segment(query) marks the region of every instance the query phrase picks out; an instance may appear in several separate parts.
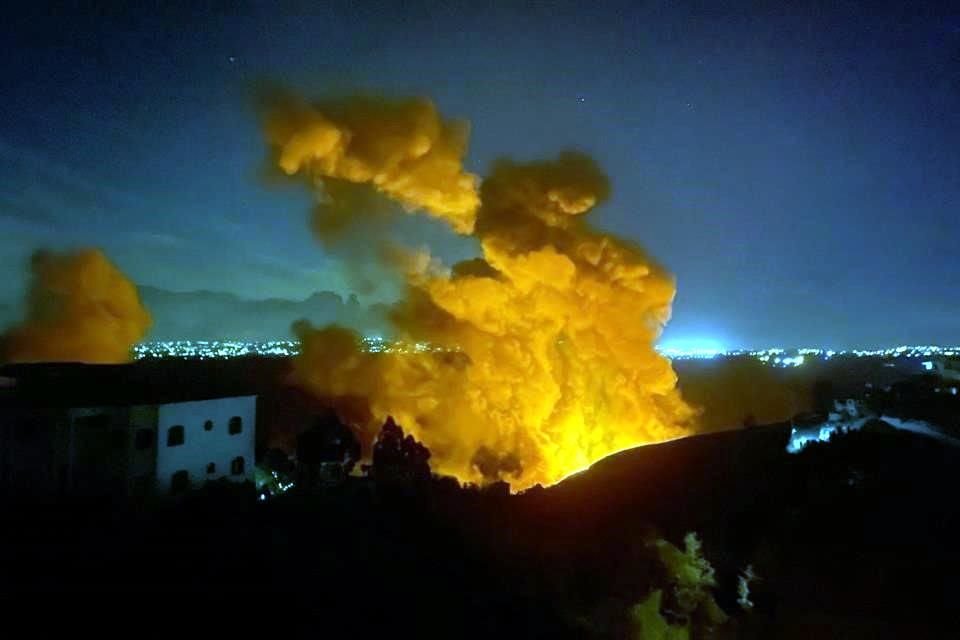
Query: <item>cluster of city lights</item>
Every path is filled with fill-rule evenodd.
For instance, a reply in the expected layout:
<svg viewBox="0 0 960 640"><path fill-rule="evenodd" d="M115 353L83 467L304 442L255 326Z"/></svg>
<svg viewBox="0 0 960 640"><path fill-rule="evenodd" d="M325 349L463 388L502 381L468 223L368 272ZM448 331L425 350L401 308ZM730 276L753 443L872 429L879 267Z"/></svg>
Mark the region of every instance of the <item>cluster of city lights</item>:
<svg viewBox="0 0 960 640"><path fill-rule="evenodd" d="M294 487L294 483L284 476L282 476L275 471L270 471L268 475L265 470L258 466L255 472L255 480L257 488L259 491L259 501L265 501L269 497L279 495L287 492Z"/></svg>
<svg viewBox="0 0 960 640"><path fill-rule="evenodd" d="M134 347L135 358L179 358L202 359L221 359L255 355L262 356L290 356L299 352L299 343L291 340L257 341L234 340L230 341L162 341L142 343Z"/></svg>
<svg viewBox="0 0 960 640"><path fill-rule="evenodd" d="M815 348L788 349L778 348L751 350L683 349L672 347L658 349L663 355L676 360L733 357L752 357L762 362L779 367L796 367L812 360L827 360L838 357L925 358L960 356L960 347L927 346L900 346L886 349L868 350L835 350ZM136 358L197 358L202 359L259 356L289 357L299 354L299 342L290 340L252 341L234 340L230 341L161 341L138 344L134 349ZM421 353L442 351L445 349L422 342L408 343L387 340L379 336L369 336L362 339L364 349L371 353Z"/></svg>
<svg viewBox="0 0 960 640"><path fill-rule="evenodd" d="M275 482L276 486L280 493L284 493L293 487L295 483L291 482L284 483L276 471L272 471L271 474L272 478Z"/></svg>
<svg viewBox="0 0 960 640"><path fill-rule="evenodd" d="M773 348L757 350L739 350L683 349L671 348L659 350L666 356L674 360L695 359L708 359L728 357L751 357L774 366L786 367L799 366L812 360L827 360L838 357L905 358L928 358L960 356L960 347L941 347L932 345L918 346L905 345L884 349L869 350L863 349L838 350L815 348L805 348L795 349Z"/></svg>
<svg viewBox="0 0 960 640"><path fill-rule="evenodd" d="M444 348L435 346L425 342L408 343L395 341L388 341L379 336L370 336L362 338L362 342L365 350L372 353L415 353L438 352L447 351Z"/></svg>
<svg viewBox="0 0 960 640"><path fill-rule="evenodd" d="M248 356L266 356L287 357L300 354L300 342L291 340L253 341L234 340L228 341L182 341L162 341L142 343L134 347L135 359L154 358L221 359ZM445 351L445 349L422 342L409 343L389 341L377 336L362 337L363 350L372 353L420 353Z"/></svg>

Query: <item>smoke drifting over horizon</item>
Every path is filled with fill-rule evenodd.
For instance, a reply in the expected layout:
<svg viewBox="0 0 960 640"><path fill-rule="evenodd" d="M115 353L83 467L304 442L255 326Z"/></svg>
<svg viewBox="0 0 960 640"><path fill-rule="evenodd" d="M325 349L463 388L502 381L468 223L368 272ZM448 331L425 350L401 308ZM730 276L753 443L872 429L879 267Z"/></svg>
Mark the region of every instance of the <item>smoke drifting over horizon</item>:
<svg viewBox="0 0 960 640"><path fill-rule="evenodd" d="M131 360L131 348L145 336L151 324L151 317L140 301L136 286L98 249L84 249L68 253L35 252L30 261L31 281L27 295L25 317L21 323L9 329L2 337L2 360L6 362L50 362L121 363Z"/></svg>
<svg viewBox="0 0 960 640"><path fill-rule="evenodd" d="M323 204L314 213L312 228L323 243L337 246L339 229L363 219L365 211L350 208L365 188L387 195L409 210L421 210L478 241L482 256L446 268L425 250L411 251L373 233L368 239L406 283L406 294L392 309L390 319L396 338L431 344L439 350L422 353L364 353L354 330L332 326L317 329L305 322L294 327L304 346L295 366L298 382L343 408L365 407L367 437L389 414L431 449L436 470L468 481L510 480L516 489L556 481L618 450L689 434L696 414L680 397L671 363L652 348L670 314L675 290L673 278L636 246L591 228L584 215L610 195L609 181L589 156L571 151L537 163L496 162L478 192L475 179L460 166L466 147L466 127L442 120L429 100L350 99L313 105L289 98L265 114L265 129L275 162L285 174L309 177ZM338 201L338 180L352 183L344 200Z"/></svg>

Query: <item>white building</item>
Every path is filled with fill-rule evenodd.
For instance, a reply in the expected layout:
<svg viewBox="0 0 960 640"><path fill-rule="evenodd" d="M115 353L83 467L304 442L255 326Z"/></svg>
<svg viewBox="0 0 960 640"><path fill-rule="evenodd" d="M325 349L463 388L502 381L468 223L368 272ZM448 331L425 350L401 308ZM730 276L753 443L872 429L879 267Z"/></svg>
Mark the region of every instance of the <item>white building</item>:
<svg viewBox="0 0 960 640"><path fill-rule="evenodd" d="M192 484L223 478L240 482L253 480L255 437L256 396L246 396L162 405L157 408L156 425L161 436L157 442L154 473L157 489L166 493L179 482Z"/></svg>
<svg viewBox="0 0 960 640"><path fill-rule="evenodd" d="M44 398L28 393L6 397L0 403L0 488L11 494L97 495L124 496L175 494L212 480L253 481L255 457L256 396L211 397L198 390L182 388L175 391L139 380L132 385L84 393L82 388L60 396L54 391ZM96 402L86 403L83 397L93 395ZM156 401L149 401L149 395L157 395Z"/></svg>
<svg viewBox="0 0 960 640"><path fill-rule="evenodd" d="M256 406L256 396L245 396L151 405L70 409L67 416L66 491L95 492L97 487L121 481L125 486L124 494L133 495L152 491L160 495L181 492L186 488L222 478L237 482L252 481L255 450L254 433Z"/></svg>
<svg viewBox="0 0 960 640"><path fill-rule="evenodd" d="M790 438L786 448L789 453L798 453L806 447L810 442L828 442L835 434L858 430L870 420L876 417L853 399L848 399L842 402L834 400L834 411L829 412L826 417L818 414L804 414L794 417L791 421L791 427Z"/></svg>

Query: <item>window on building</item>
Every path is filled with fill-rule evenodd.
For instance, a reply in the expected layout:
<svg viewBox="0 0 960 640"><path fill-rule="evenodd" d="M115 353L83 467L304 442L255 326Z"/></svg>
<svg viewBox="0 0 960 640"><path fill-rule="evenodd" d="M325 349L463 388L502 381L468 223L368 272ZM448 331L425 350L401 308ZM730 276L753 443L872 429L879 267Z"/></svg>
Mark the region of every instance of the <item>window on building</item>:
<svg viewBox="0 0 960 640"><path fill-rule="evenodd" d="M141 428L136 431L134 440L135 448L138 450L143 450L151 448L154 443L154 430L147 428Z"/></svg>
<svg viewBox="0 0 960 640"><path fill-rule="evenodd" d="M203 427L205 431L210 431L214 428L214 424L212 420L206 420L204 423Z"/></svg>
<svg viewBox="0 0 960 640"><path fill-rule="evenodd" d="M189 472L186 470L180 470L172 474L171 480L170 491L172 495L180 494L188 490L190 486Z"/></svg>
<svg viewBox="0 0 960 640"><path fill-rule="evenodd" d="M233 459L231 463L231 473L234 475L243 475L245 468L245 462L244 457L240 456Z"/></svg>
<svg viewBox="0 0 960 640"><path fill-rule="evenodd" d="M235 416L230 418L228 425L228 433L233 436L242 432L242 418L239 416Z"/></svg>
<svg viewBox="0 0 960 640"><path fill-rule="evenodd" d="M214 474L216 471L216 464L212 462L211 462L207 464L206 470L207 474Z"/></svg>
<svg viewBox="0 0 960 640"><path fill-rule="evenodd" d="M167 446L169 447L183 445L185 441L185 436L184 427L181 425L174 425L168 429Z"/></svg>

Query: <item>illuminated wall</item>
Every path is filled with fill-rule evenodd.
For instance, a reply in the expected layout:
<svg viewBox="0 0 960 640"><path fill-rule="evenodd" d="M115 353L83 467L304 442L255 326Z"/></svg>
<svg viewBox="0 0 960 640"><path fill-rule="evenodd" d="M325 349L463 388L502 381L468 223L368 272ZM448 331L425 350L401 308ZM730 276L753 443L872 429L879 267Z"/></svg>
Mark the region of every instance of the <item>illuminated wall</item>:
<svg viewBox="0 0 960 640"><path fill-rule="evenodd" d="M235 482L252 481L255 461L255 430L256 396L247 396L160 405L158 409L156 448L156 489L162 495L172 492L175 473L186 471L190 486L197 486L208 480L228 479ZM183 427L181 442L176 427Z"/></svg>

